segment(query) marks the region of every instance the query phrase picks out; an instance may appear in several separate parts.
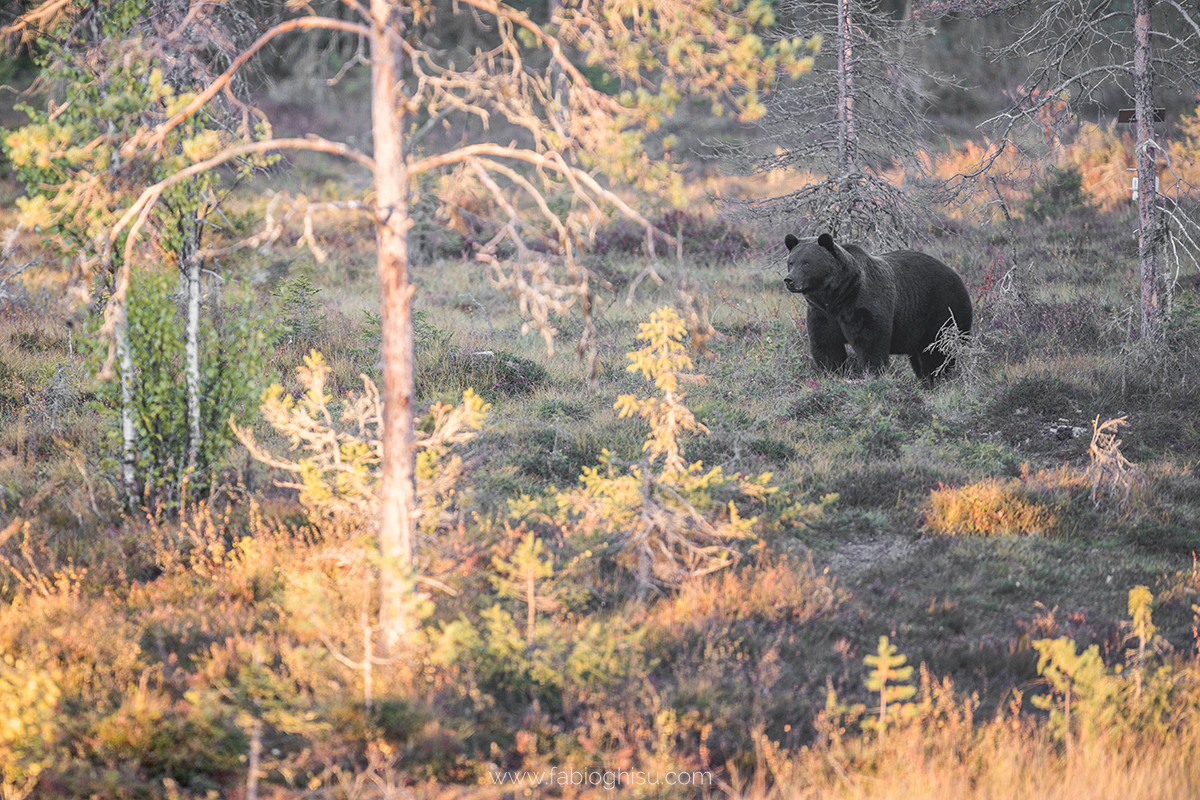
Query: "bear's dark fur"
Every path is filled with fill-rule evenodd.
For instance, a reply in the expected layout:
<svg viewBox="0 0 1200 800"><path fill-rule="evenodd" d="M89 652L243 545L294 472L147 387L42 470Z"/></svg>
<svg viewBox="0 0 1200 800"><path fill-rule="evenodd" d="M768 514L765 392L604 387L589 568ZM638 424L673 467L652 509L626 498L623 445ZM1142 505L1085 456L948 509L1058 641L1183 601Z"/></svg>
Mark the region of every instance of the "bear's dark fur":
<svg viewBox="0 0 1200 800"><path fill-rule="evenodd" d="M848 364L847 343L853 347L855 372L879 372L887 366L890 354L906 354L917 377L932 386L934 375L947 359L941 351L925 351L952 316L959 330L969 333L972 323L972 303L962 278L943 262L921 252L901 250L874 257L855 245L839 246L827 232L816 239L801 240L790 234L784 240L789 251L786 289L804 295L808 303L807 322L812 354L819 367L829 370L841 370Z"/></svg>

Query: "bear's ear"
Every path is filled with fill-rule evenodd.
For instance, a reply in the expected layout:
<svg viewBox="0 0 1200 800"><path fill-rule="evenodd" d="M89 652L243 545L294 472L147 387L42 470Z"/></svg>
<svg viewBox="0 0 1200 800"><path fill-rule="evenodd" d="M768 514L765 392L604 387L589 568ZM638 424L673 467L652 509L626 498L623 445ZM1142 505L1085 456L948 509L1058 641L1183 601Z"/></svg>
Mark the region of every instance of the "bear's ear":
<svg viewBox="0 0 1200 800"><path fill-rule="evenodd" d="M832 254L836 256L835 246L836 246L832 237L829 233L822 233L817 240L818 245L827 250Z"/></svg>
<svg viewBox="0 0 1200 800"><path fill-rule="evenodd" d="M785 238L784 243L789 252L796 247L800 240L793 234L789 234Z"/></svg>

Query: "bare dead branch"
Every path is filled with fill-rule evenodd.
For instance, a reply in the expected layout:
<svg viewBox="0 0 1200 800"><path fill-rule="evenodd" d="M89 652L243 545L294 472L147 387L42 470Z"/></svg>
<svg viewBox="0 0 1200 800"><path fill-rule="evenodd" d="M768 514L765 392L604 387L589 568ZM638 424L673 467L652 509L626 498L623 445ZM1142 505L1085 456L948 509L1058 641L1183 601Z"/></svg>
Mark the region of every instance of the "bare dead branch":
<svg viewBox="0 0 1200 800"><path fill-rule="evenodd" d="M215 78L192 102L154 130L144 142L132 136L122 148L122 155L127 157L143 146L149 149L161 147L167 134L203 106L225 87L242 66L259 50L273 39L285 33L297 30L322 29L339 30L365 36L370 36L370 29L363 24L326 17L302 17L278 24L264 33L248 48L239 55L225 72Z"/></svg>

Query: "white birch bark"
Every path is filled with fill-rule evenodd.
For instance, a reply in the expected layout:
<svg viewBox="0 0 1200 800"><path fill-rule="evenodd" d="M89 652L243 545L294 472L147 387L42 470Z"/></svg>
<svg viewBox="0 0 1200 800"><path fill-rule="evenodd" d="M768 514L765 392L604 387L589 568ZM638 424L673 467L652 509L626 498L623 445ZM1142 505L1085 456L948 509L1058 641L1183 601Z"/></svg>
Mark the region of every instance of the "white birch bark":
<svg viewBox="0 0 1200 800"><path fill-rule="evenodd" d="M200 407L199 323L200 309L200 260L196 255L198 248L198 227L192 219L185 223L184 243L180 254L187 290L187 309L185 355L185 373L189 427L188 448L188 473L197 470L198 454L201 440Z"/></svg>
<svg viewBox="0 0 1200 800"><path fill-rule="evenodd" d="M127 502L132 506L136 501L136 439L132 405L133 401L133 365L128 338L127 298L122 300L119 312L119 320L115 328L116 347L120 366L121 414L121 426L123 446L122 463L122 476Z"/></svg>

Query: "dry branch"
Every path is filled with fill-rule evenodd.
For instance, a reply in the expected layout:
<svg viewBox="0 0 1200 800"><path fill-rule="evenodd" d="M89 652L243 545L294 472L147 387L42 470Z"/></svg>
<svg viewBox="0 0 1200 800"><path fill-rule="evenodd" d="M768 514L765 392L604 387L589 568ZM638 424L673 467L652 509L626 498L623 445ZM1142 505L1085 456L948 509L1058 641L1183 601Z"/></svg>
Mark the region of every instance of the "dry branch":
<svg viewBox="0 0 1200 800"><path fill-rule="evenodd" d="M110 340L109 354L98 376L99 381L111 379L116 356L115 329L120 317L128 287L134 247L139 232L164 190L191 177L238 158L278 150L305 150L343 156L373 170L375 161L356 149L344 144L315 138L269 140L233 146L204 161L194 164L147 188L110 230L104 261L111 262L113 246L125 228L129 226L123 258L115 280L114 290L104 311L105 321L99 332Z"/></svg>
<svg viewBox="0 0 1200 800"><path fill-rule="evenodd" d="M196 96L190 103L168 120L160 125L143 140L133 137L122 148L122 155L128 157L141 148L154 149L161 147L167 134L202 107L217 94L225 89L234 76L254 54L277 36L296 30L319 29L339 30L365 36L370 36L370 29L361 24L325 17L303 17L278 24L270 29L237 57L226 71L212 81L206 89Z"/></svg>

